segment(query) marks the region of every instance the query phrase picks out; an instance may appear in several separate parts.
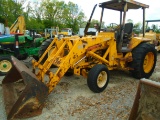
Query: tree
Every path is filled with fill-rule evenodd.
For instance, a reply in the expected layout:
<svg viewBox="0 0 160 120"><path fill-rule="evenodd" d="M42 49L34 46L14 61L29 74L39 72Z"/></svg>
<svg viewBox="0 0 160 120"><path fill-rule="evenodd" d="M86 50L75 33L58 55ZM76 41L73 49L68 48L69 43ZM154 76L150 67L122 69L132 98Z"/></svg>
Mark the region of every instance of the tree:
<svg viewBox="0 0 160 120"><path fill-rule="evenodd" d="M140 22L134 24L134 28L139 29L142 27L142 23Z"/></svg>
<svg viewBox="0 0 160 120"><path fill-rule="evenodd" d="M25 18L26 28L29 29L41 29L55 27L59 27L60 29L65 28L72 28L74 32L77 32L79 29L79 27L87 25L86 24L86 19L85 15L82 11L78 5L72 2L65 3L64 1L54 0L43 0L40 2L28 2L26 7L24 8L23 9L24 0L0 0L0 19L2 23L3 20L8 20L8 26L11 26L15 20L20 16L18 15L23 15Z"/></svg>
<svg viewBox="0 0 160 120"><path fill-rule="evenodd" d="M80 29L79 28L84 21L86 17L85 16L84 14L77 4L72 3L74 2L69 2L65 10L66 10L67 16L65 18L65 21L67 21L66 25L70 26L73 30L75 32L76 32ZM65 14L63 15L65 16Z"/></svg>
<svg viewBox="0 0 160 120"><path fill-rule="evenodd" d="M100 21L98 20L92 19L90 26L92 28L93 28L95 23L96 23L100 25ZM105 22L102 21L101 28L105 28Z"/></svg>
<svg viewBox="0 0 160 120"><path fill-rule="evenodd" d="M79 28L84 21L86 17L85 16L84 14L77 4L75 4L72 2L68 2L68 3L65 7L63 14L63 21L65 22L66 26L67 27L72 28L74 32L76 32L80 29Z"/></svg>
<svg viewBox="0 0 160 120"><path fill-rule="evenodd" d="M45 0L47 1L43 1L40 6L42 10L42 18L44 21L44 22L45 27L50 27L50 28L54 26L58 26L56 25L60 24L60 22L62 19L62 15L64 8L64 6L67 5L63 2L65 1L60 1L60 2L57 0L51 0L53 1L49 0Z"/></svg>
<svg viewBox="0 0 160 120"><path fill-rule="evenodd" d="M43 22L46 28L47 27L57 27L57 25L60 29L65 28L72 28L74 32L77 32L80 26L84 21L85 17L83 12L81 10L78 5L73 3L74 2L68 2L68 4L67 5L64 1L52 0L46 0L41 2L40 8L42 9L41 15L42 15Z"/></svg>
<svg viewBox="0 0 160 120"><path fill-rule="evenodd" d="M42 31L45 27L44 28L43 20L41 19L43 19L41 14L42 10L41 7L37 6L40 4L37 2L33 2L35 3L28 2L27 6L26 7L26 12L24 12L25 20L26 24L26 28L29 29L33 29L37 30L38 29L42 29Z"/></svg>
<svg viewBox="0 0 160 120"><path fill-rule="evenodd" d="M4 19L5 19L6 23L6 26L11 26L12 23L16 20L18 16L22 14L23 12L22 4L19 2L14 1L16 0L1 0L0 5L0 14L1 12L0 17Z"/></svg>

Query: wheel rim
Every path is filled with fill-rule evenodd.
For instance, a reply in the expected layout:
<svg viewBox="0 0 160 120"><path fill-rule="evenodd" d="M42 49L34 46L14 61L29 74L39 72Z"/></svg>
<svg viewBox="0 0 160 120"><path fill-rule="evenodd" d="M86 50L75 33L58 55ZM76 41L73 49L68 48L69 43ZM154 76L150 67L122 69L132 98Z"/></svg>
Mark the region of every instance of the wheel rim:
<svg viewBox="0 0 160 120"><path fill-rule="evenodd" d="M98 74L97 83L98 87L100 88L104 87L107 81L107 76L108 78L106 71L101 71L103 72L100 72L99 76Z"/></svg>
<svg viewBox="0 0 160 120"><path fill-rule="evenodd" d="M145 73L149 73L151 70L154 64L154 54L152 52L148 52L145 57L143 65L143 68Z"/></svg>
<svg viewBox="0 0 160 120"><path fill-rule="evenodd" d="M0 71L3 72L8 72L12 67L12 65L10 61L6 60L2 60L0 63Z"/></svg>

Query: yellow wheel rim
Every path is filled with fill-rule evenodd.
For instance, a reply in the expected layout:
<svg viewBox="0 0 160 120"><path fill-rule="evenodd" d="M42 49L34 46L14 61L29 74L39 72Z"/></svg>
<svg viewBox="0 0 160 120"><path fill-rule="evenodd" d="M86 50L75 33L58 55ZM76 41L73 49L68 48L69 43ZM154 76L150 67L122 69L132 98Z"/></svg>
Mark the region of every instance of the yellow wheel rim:
<svg viewBox="0 0 160 120"><path fill-rule="evenodd" d="M107 81L107 76L108 78L106 71L102 71L98 76L97 80L97 84L99 88L100 88L104 87Z"/></svg>
<svg viewBox="0 0 160 120"><path fill-rule="evenodd" d="M152 52L148 52L145 57L143 65L143 68L145 73L149 73L151 70L154 64L154 54Z"/></svg>
<svg viewBox="0 0 160 120"><path fill-rule="evenodd" d="M8 72L12 67L12 65L10 61L6 60L2 60L1 62L0 60L0 71L3 72Z"/></svg>

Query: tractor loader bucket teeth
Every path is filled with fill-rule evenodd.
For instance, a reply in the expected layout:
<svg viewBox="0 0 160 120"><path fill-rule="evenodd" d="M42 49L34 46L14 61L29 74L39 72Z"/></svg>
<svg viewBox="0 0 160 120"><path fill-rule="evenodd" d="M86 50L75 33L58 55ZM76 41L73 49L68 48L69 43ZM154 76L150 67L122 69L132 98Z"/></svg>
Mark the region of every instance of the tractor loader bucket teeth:
<svg viewBox="0 0 160 120"><path fill-rule="evenodd" d="M11 56L12 62L13 62L13 66L12 68L5 77L2 82L3 93L5 106L7 117L8 120L14 118L23 118L32 117L41 114L45 99L48 95L48 87L43 83L36 78L35 74L34 74L20 61L15 58L16 57Z"/></svg>

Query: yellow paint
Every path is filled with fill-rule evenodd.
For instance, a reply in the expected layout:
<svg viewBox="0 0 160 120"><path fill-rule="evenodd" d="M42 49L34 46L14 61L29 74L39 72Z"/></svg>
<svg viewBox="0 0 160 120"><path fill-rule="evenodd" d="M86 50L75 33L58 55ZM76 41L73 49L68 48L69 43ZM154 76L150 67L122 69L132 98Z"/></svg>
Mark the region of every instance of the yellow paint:
<svg viewBox="0 0 160 120"><path fill-rule="evenodd" d="M145 73L149 73L151 70L154 64L154 54L151 52L149 52L145 57L143 65L144 71Z"/></svg>

